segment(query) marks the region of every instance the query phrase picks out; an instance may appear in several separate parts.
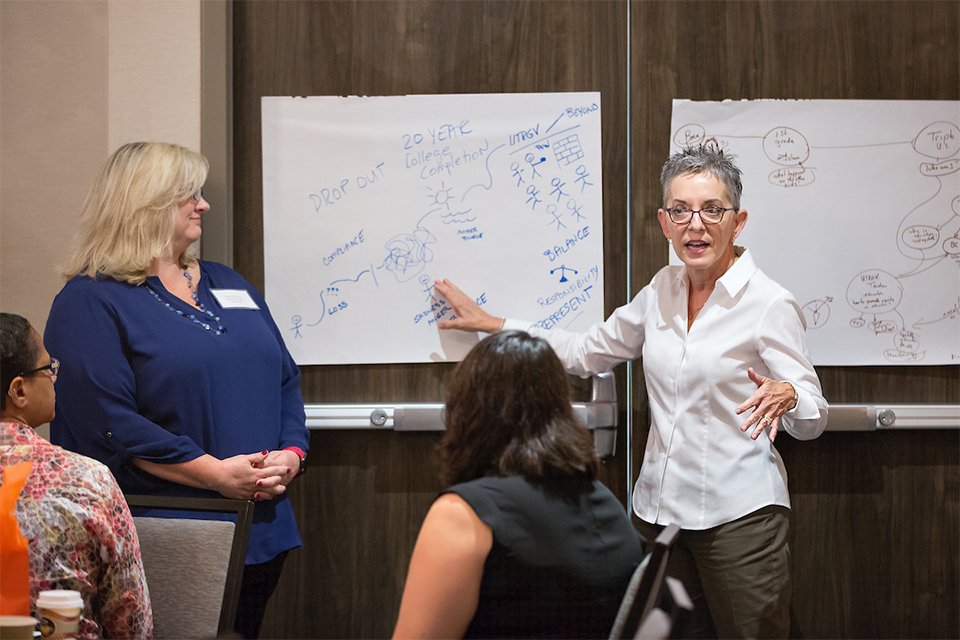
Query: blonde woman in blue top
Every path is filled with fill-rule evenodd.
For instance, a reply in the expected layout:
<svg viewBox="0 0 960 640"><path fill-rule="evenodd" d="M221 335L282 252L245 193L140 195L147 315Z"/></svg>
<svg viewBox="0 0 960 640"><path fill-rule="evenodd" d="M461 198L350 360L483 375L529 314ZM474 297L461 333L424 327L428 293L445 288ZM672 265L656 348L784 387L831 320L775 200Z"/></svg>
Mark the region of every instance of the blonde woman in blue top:
<svg viewBox="0 0 960 640"><path fill-rule="evenodd" d="M229 267L196 259L193 247L201 234L201 215L210 209L201 192L209 167L204 157L178 145L159 143L130 143L117 150L103 167L84 205L77 247L64 271L68 281L54 301L46 327L45 340L62 358L56 420L51 423L51 437L55 443L106 463L125 492L252 499L257 500L236 629L246 637L257 637L266 603L275 586L287 552L302 545L285 488L299 473L308 443L298 371L259 292Z"/></svg>

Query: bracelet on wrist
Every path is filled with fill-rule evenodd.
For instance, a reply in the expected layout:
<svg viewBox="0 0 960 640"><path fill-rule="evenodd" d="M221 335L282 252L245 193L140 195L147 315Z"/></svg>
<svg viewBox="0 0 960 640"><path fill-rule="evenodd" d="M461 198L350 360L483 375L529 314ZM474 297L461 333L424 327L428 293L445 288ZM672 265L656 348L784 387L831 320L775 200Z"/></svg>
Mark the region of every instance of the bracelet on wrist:
<svg viewBox="0 0 960 640"><path fill-rule="evenodd" d="M298 447L294 446L283 447L283 451L292 451L300 458L300 462L298 471L295 477L298 477L303 474L306 470L305 465L306 456L306 452Z"/></svg>
<svg viewBox="0 0 960 640"><path fill-rule="evenodd" d="M799 402L799 396L795 386L791 383L785 382L786 384L790 385L794 395L794 403L792 407L787 411L790 411L796 408Z"/></svg>

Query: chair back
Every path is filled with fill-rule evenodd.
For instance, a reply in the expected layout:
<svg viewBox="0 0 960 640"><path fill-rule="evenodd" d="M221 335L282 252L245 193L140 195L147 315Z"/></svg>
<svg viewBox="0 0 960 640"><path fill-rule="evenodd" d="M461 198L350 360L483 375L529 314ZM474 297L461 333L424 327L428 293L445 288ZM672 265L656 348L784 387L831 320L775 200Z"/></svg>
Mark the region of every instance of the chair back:
<svg viewBox="0 0 960 640"><path fill-rule="evenodd" d="M674 523L664 528L654 541L653 547L634 572L628 585L609 636L610 640L618 640L622 638L634 638L642 621L655 606L664 580L670 550L680 532L680 527Z"/></svg>
<svg viewBox="0 0 960 640"><path fill-rule="evenodd" d="M253 502L243 500L135 495L127 495L128 505L135 513L144 509L152 510L148 515L134 515L134 521L140 542L142 558L153 609L155 638L210 638L233 632L253 511ZM205 514L225 514L237 520L204 518ZM157 509L168 513L167 517L154 517Z"/></svg>
<svg viewBox="0 0 960 640"><path fill-rule="evenodd" d="M686 590L681 581L670 576L666 576L656 604L640 622L633 640L664 640L683 637L686 623L693 611L693 605Z"/></svg>

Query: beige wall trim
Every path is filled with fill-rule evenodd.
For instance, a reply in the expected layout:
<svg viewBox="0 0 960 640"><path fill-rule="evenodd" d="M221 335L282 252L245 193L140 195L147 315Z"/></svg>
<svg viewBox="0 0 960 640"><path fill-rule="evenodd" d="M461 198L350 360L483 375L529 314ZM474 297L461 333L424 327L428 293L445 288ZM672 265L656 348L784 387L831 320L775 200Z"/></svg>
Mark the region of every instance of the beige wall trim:
<svg viewBox="0 0 960 640"><path fill-rule="evenodd" d="M232 0L205 0L201 5L201 151L210 160L210 172L203 191L212 208L204 215L201 253L203 258L232 266L233 260L233 167L232 72Z"/></svg>

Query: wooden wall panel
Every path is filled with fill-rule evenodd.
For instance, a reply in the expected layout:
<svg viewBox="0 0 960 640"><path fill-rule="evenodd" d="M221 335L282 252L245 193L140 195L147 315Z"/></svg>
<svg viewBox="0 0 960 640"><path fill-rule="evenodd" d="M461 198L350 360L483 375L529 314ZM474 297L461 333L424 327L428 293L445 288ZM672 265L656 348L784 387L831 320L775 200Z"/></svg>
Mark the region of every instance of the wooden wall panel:
<svg viewBox="0 0 960 640"><path fill-rule="evenodd" d="M667 260L668 248L654 220L661 199L657 175L668 150L672 98L960 99L960 2L630 0L630 25L626 24L626 1L400 1L235 3L235 267L256 285L263 285L259 105L261 95L318 95L600 90L603 95L604 195L607 312L625 301L626 127L632 132L633 289L640 289ZM958 637L959 447L956 431L898 431L883 433L827 433L815 442L797 442L781 435L778 444L791 475L795 631L810 637ZM438 487L431 455L438 435L338 431L313 434L310 472L291 488L306 546L292 556L265 624L264 637L383 637L391 630L410 552L421 520ZM306 367L302 384L307 401L440 400L449 366ZM820 368L827 399L833 402L960 402L960 376L956 367ZM648 415L639 366L634 392L635 468L640 466ZM621 428L618 457L606 466L604 479L623 498L624 434ZM632 120L626 123L626 30L630 27ZM624 399L623 367L619 367L620 397Z"/></svg>
<svg viewBox="0 0 960 640"><path fill-rule="evenodd" d="M605 305L608 312L626 301L627 30L626 1L397 1L391 2L236 2L234 8L235 228L234 267L256 286L263 287L260 97L267 95L398 95L402 94L597 91L602 92L605 283ZM439 489L432 452L439 435L383 432L325 431L312 434L309 472L290 487L305 547L291 555L265 622L263 637L385 637L392 631L412 547L423 517ZM305 366L301 385L307 402L442 401L449 365ZM603 479L624 501L626 494L624 432L621 428L618 456L604 465ZM620 375L620 397L625 399L625 386Z"/></svg>
<svg viewBox="0 0 960 640"><path fill-rule="evenodd" d="M799 632L808 638L958 638L958 581L957 556L960 545L960 527L957 432L932 430L915 432L829 433L813 444L787 440L781 448L789 471L793 515L792 524L793 608Z"/></svg>
<svg viewBox="0 0 960 640"><path fill-rule="evenodd" d="M634 280L640 287L666 262L668 249L654 220L661 199L658 174L669 149L672 98L704 100L777 98L822 99L959 100L960 92L960 2L762 1L634 1L631 6L633 133ZM960 446L956 431L897 431L881 433L826 433L814 442L797 442L782 434L776 442L790 474L795 632L813 638L871 637L960 638L960 602L958 556L960 532ZM960 370L956 367L819 367L827 401L835 403L960 403ZM648 424L643 385L635 386L636 425ZM638 426L635 465L639 468L646 433Z"/></svg>

